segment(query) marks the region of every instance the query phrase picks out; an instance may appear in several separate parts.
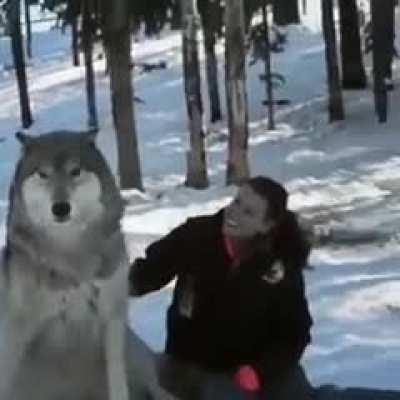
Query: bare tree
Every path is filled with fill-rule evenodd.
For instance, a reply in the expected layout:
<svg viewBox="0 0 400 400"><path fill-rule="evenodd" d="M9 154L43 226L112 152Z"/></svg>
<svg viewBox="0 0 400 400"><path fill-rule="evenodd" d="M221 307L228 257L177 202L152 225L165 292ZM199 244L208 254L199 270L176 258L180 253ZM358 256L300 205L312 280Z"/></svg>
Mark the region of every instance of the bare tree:
<svg viewBox="0 0 400 400"><path fill-rule="evenodd" d="M342 93L340 83L337 53L336 38L333 13L333 4L332 0L321 0L322 6L322 15L323 31L325 43L325 51L327 74L329 93L329 117L330 121L343 120L344 118L344 113Z"/></svg>
<svg viewBox="0 0 400 400"><path fill-rule="evenodd" d="M394 0L387 0L383 2L376 0L371 0L372 30L373 52L373 65L374 87L375 109L379 122L386 122L387 118L388 108L387 80L391 77L391 66L394 48Z"/></svg>
<svg viewBox="0 0 400 400"><path fill-rule="evenodd" d="M32 32L31 27L30 6L31 2L30 0L26 0L24 1L25 21L26 43L26 53L28 57L28 58L32 58Z"/></svg>
<svg viewBox="0 0 400 400"><path fill-rule="evenodd" d="M218 60L215 51L216 40L222 24L222 8L219 0L199 0L198 6L201 17L203 29L206 66L206 73L210 103L210 119L212 123L222 119L218 80Z"/></svg>
<svg viewBox="0 0 400 400"><path fill-rule="evenodd" d="M340 20L340 30L341 36L340 45L341 49L342 79L342 84L344 89L364 89L366 86L366 76L362 58L360 34L359 23L359 18L356 0L339 0Z"/></svg>
<svg viewBox="0 0 400 400"><path fill-rule="evenodd" d="M78 66L80 65L79 52L79 40L78 21L78 17L74 16L71 21L71 34L72 40L71 44L72 50L73 60L73 64L74 66Z"/></svg>
<svg viewBox="0 0 400 400"><path fill-rule="evenodd" d="M26 128L30 127L33 122L30 106L27 79L26 75L22 36L20 19L21 13L20 4L20 0L9 0L7 4L7 18L11 39L11 44L14 64L19 92L22 126Z"/></svg>
<svg viewBox="0 0 400 400"><path fill-rule="evenodd" d="M273 0L273 7L274 23L277 25L298 24L300 21L298 0Z"/></svg>
<svg viewBox="0 0 400 400"><path fill-rule="evenodd" d="M95 78L93 67L93 43L94 31L92 1L87 0L82 3L82 46L84 54L86 79L86 89L88 113L88 125L90 131L98 131L98 121L96 103Z"/></svg>
<svg viewBox="0 0 400 400"><path fill-rule="evenodd" d="M225 79L229 133L227 176L226 178L227 184L236 184L249 177L248 150L248 111L246 86L245 35L245 20L244 15L243 0L230 0L226 5L226 26L225 69Z"/></svg>
<svg viewBox="0 0 400 400"><path fill-rule="evenodd" d="M263 18L263 27L265 44L265 53L264 59L266 90L266 98L268 109L268 130L275 130L274 113L274 104L273 87L271 65L271 52L270 45L269 28L267 12L267 1L265 0L264 1L262 12Z"/></svg>
<svg viewBox="0 0 400 400"><path fill-rule="evenodd" d="M177 30L181 29L181 25L182 19L180 3L181 0L172 0L171 3L171 29L173 30Z"/></svg>
<svg viewBox="0 0 400 400"><path fill-rule="evenodd" d="M221 107L219 91L218 80L218 62L215 51L215 46L216 40L214 35L208 32L205 32L205 45L206 67L206 74L207 78L208 88L210 103L210 121L214 122L218 121L222 119Z"/></svg>
<svg viewBox="0 0 400 400"><path fill-rule="evenodd" d="M199 27L199 17L197 13L196 0L181 0L182 20L183 44L183 61L186 103L189 122L189 132L190 138L189 143L190 147L187 154L187 168L186 185L195 188L204 188L208 186L208 181L204 140L203 119L203 109L201 95L201 89L200 70L198 54L197 34Z"/></svg>
<svg viewBox="0 0 400 400"><path fill-rule="evenodd" d="M134 93L131 78L131 38L129 26L129 19L128 4L127 0L114 0L112 3L109 1L102 2L103 7L102 11L104 27L103 25L103 32L107 51L110 76L111 98L113 116L117 139L118 159L118 166L120 178L120 184L121 188L136 188L143 191L140 163L137 140L134 109L133 105Z"/></svg>

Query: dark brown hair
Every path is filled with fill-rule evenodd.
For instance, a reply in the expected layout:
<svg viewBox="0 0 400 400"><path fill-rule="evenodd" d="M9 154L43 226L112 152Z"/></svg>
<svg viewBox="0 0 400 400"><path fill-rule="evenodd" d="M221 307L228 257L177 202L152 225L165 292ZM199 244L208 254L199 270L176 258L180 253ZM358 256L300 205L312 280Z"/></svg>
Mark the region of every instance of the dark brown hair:
<svg viewBox="0 0 400 400"><path fill-rule="evenodd" d="M265 217L275 222L274 226L271 230L265 237L257 239L258 243L268 241L270 249L276 258L283 259L284 263L294 269L303 268L306 266L311 247L305 233L300 226L295 213L287 209L288 194L285 188L279 183L270 178L262 176L257 176L247 180L245 184L249 185L258 195L265 199L268 206L268 210Z"/></svg>
<svg viewBox="0 0 400 400"><path fill-rule="evenodd" d="M275 220L279 220L283 216L287 210L287 204L288 194L286 190L282 185L275 181L270 178L262 176L258 176L251 178L245 182L248 185L259 195L267 201L268 205L268 210L266 218Z"/></svg>

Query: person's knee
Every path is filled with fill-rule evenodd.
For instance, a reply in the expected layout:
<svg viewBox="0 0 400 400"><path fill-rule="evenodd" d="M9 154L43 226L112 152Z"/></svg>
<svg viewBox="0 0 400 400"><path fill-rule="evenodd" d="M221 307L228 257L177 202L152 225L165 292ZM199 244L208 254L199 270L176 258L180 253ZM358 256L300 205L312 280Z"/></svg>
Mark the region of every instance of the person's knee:
<svg viewBox="0 0 400 400"><path fill-rule="evenodd" d="M314 400L314 389L309 381L303 368L299 365L291 370L283 377L271 385L271 387L266 386L266 392L267 394L265 398L269 400Z"/></svg>

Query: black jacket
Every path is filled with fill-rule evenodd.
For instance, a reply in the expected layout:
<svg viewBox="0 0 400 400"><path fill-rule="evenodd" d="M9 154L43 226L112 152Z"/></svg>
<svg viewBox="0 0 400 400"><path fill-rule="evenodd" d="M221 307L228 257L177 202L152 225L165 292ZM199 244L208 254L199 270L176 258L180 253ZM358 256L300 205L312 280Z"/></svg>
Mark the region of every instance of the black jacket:
<svg viewBox="0 0 400 400"><path fill-rule="evenodd" d="M279 283L269 283L268 272L275 259L269 254L256 254L234 269L224 247L222 232L222 211L214 215L191 218L160 240L150 245L146 251L146 257L137 259L132 267L130 274L131 294L139 295L159 289L177 277L172 303L168 311L166 352L216 371L230 371L243 364L252 364L266 381L275 379L297 364L306 346L310 341L310 329L312 322L304 292L304 284L301 268L291 265L289 253L285 255L285 276Z"/></svg>

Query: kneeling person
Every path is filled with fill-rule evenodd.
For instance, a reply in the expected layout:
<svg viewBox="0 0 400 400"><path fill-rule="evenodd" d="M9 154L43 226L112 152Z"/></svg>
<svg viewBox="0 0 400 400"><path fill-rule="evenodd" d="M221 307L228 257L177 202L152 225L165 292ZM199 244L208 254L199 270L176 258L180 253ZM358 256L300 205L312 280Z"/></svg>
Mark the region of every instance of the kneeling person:
<svg viewBox="0 0 400 400"><path fill-rule="evenodd" d="M203 370L230 378L238 393L256 393L263 399L309 399L310 387L298 363L305 348L311 342L310 329L312 324L304 289L303 269L307 263L310 247L292 212L287 209L287 192L280 184L266 177L256 177L248 180L240 188L232 203L215 214L190 218L167 235L147 248L145 257L136 259L130 270L130 295L142 295L161 288L177 277L177 279L167 317L167 336L165 352L176 360L196 365Z"/></svg>

